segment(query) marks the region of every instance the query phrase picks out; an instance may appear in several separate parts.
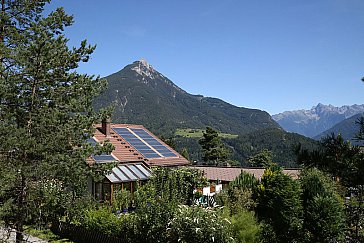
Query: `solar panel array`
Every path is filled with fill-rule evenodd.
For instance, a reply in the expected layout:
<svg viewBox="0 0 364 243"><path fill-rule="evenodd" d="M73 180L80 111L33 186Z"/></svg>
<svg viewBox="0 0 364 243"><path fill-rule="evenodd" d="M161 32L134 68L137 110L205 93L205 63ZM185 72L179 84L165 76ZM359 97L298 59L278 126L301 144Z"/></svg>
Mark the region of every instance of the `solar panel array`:
<svg viewBox="0 0 364 243"><path fill-rule="evenodd" d="M153 158L168 157L177 157L175 153L174 153L167 147L161 143L142 128L113 128L114 131L122 137L129 143L139 152L144 156L149 159Z"/></svg>
<svg viewBox="0 0 364 243"><path fill-rule="evenodd" d="M118 160L116 159L110 154L103 153L99 155L93 155L91 156L95 161L100 163L105 162L112 162ZM91 138L86 141L91 144L93 146L94 146L98 143L97 142L94 138Z"/></svg>

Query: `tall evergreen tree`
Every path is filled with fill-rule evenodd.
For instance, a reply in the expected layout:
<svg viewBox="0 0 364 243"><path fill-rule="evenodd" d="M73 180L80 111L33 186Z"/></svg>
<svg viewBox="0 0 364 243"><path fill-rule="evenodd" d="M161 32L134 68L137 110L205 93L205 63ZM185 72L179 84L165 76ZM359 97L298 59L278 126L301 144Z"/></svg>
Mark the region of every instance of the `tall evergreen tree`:
<svg viewBox="0 0 364 243"><path fill-rule="evenodd" d="M203 159L206 163L211 164L217 165L221 164L225 162L228 156L228 151L225 147L221 140L217 131L210 127L206 127L206 131L203 132L203 137L199 140L199 144L200 144L203 150Z"/></svg>
<svg viewBox="0 0 364 243"><path fill-rule="evenodd" d="M54 190L57 197L61 194L69 195L71 201L84 193L86 178L91 169L86 165L85 160L92 152L92 147L86 144L86 140L93 132L92 126L97 117L92 110L91 102L93 98L105 85L104 81L92 76L78 74L75 70L81 62L87 62L95 47L89 45L83 40L79 48L69 48L67 44L68 40L63 33L64 28L72 24L73 18L65 13L62 8L58 8L47 16L43 16L42 12L48 0L1 0L0 35L0 177L0 219L17 230L17 241L21 241L24 222L33 222L37 219L42 220L43 215L39 214L40 208L44 203L39 195L44 196ZM59 213L64 213L66 205L59 203L54 208L61 207Z"/></svg>
<svg viewBox="0 0 364 243"><path fill-rule="evenodd" d="M305 240L308 242L340 242L343 238L345 231L345 223L344 206L337 192L337 188L331 178L327 176L322 172L315 168L303 170L300 175L300 179L302 190L302 199L304 211L304 222L303 226L305 234Z"/></svg>
<svg viewBox="0 0 364 243"><path fill-rule="evenodd" d="M267 168L262 176L261 181L254 193L257 204L256 211L258 218L262 223L263 226L262 235L263 242L301 242L301 231L303 222L302 217L303 212L300 198L301 194L301 190L298 182L288 175L284 174L281 169L276 168Z"/></svg>
<svg viewBox="0 0 364 243"><path fill-rule="evenodd" d="M272 156L273 158L272 152L266 149L263 149L261 152L255 155L248 158L248 161L250 165L260 167L268 167L272 165L273 165Z"/></svg>
<svg viewBox="0 0 364 243"><path fill-rule="evenodd" d="M321 170L329 173L340 180L343 185L349 187L353 187L364 184L364 154L359 146L353 146L350 141L345 141L341 135L336 136L333 134L322 139L320 143L320 147L318 149L311 151L304 149L298 148L297 153L298 163L310 167L316 167Z"/></svg>

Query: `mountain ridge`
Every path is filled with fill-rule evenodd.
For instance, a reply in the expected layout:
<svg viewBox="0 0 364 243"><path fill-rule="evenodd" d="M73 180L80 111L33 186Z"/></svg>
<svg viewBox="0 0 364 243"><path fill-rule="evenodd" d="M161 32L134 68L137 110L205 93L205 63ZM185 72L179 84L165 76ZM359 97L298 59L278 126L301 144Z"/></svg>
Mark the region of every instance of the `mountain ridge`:
<svg viewBox="0 0 364 243"><path fill-rule="evenodd" d="M309 110L303 110L286 111L278 114L272 115L272 118L284 129L289 132L294 132L312 138L329 129L338 123L356 114L364 112L364 105L345 105L340 107L336 107L332 105L325 105L320 103L316 106L314 106Z"/></svg>

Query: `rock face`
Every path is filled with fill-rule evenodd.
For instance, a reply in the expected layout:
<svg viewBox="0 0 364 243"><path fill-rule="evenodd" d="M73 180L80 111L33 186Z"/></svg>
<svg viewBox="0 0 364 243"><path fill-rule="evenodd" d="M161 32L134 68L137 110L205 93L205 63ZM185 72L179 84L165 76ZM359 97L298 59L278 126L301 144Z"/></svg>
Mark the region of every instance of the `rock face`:
<svg viewBox="0 0 364 243"><path fill-rule="evenodd" d="M297 133L312 138L331 128L338 123L348 118L360 113L364 113L364 105L356 105L349 106L335 107L331 105L323 105L321 103L309 110L305 110L287 111L272 116L275 121L277 121L280 126L287 131Z"/></svg>
<svg viewBox="0 0 364 243"><path fill-rule="evenodd" d="M111 75L106 77L108 81L108 87L106 91L97 98L94 104L97 109L112 104L115 106L113 117L113 122L143 124L157 134L167 134L173 131L177 128L204 128L207 126L211 126L223 132L237 134L241 134L265 128L280 128L267 112L255 109L251 109L234 106L219 99L190 94L180 88L144 60L140 60L128 65L120 71Z"/></svg>

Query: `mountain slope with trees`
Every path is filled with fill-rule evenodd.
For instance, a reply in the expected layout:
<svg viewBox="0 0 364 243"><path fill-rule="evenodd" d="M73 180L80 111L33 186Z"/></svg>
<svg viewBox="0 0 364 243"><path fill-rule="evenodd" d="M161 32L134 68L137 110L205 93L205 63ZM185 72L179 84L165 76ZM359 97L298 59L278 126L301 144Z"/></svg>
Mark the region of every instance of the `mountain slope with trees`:
<svg viewBox="0 0 364 243"><path fill-rule="evenodd" d="M363 116L363 112L359 114L355 115L340 122L331 128L318 135L314 138L318 140L329 135L334 134L336 135L341 134L342 137L347 140L353 140L358 131L359 127L357 123L356 122Z"/></svg>
<svg viewBox="0 0 364 243"><path fill-rule="evenodd" d="M114 108L113 123L125 123L142 124L159 136L168 137L175 137L176 149L181 152L183 148L187 148L190 155L190 160L202 161L201 148L198 144L198 139L186 138L174 135L177 129L204 129L209 126L223 133L236 134L239 138L222 140L229 146L232 153L232 158L240 162L244 161L250 156L265 148L272 150L274 154L280 154L276 158L278 163L291 164L295 159L294 154L285 152L293 150L293 145L302 142L310 147L313 146L314 142L302 136L285 132L271 117L267 112L256 109L249 109L232 105L219 99L190 94L180 88L144 60L140 60L128 65L120 71L106 77L108 84L108 89L96 99L94 103L95 108L99 109L112 104ZM264 134L264 140L260 138L258 134ZM271 141L278 141L281 143L275 143Z"/></svg>
<svg viewBox="0 0 364 243"><path fill-rule="evenodd" d="M216 98L204 97L200 95L191 95L177 86L170 80L157 71L149 64L145 61L141 60L128 65L120 71L111 75L106 77L109 84L108 88L95 102L95 108L105 107L110 104L115 104L115 110L113 116L113 121L123 123L136 123L143 124L157 134L172 135L176 128L200 128L205 129L206 126L210 126L222 132L237 134L242 134L261 129L267 128L280 127L270 116L267 112L255 109L251 109L234 106Z"/></svg>

